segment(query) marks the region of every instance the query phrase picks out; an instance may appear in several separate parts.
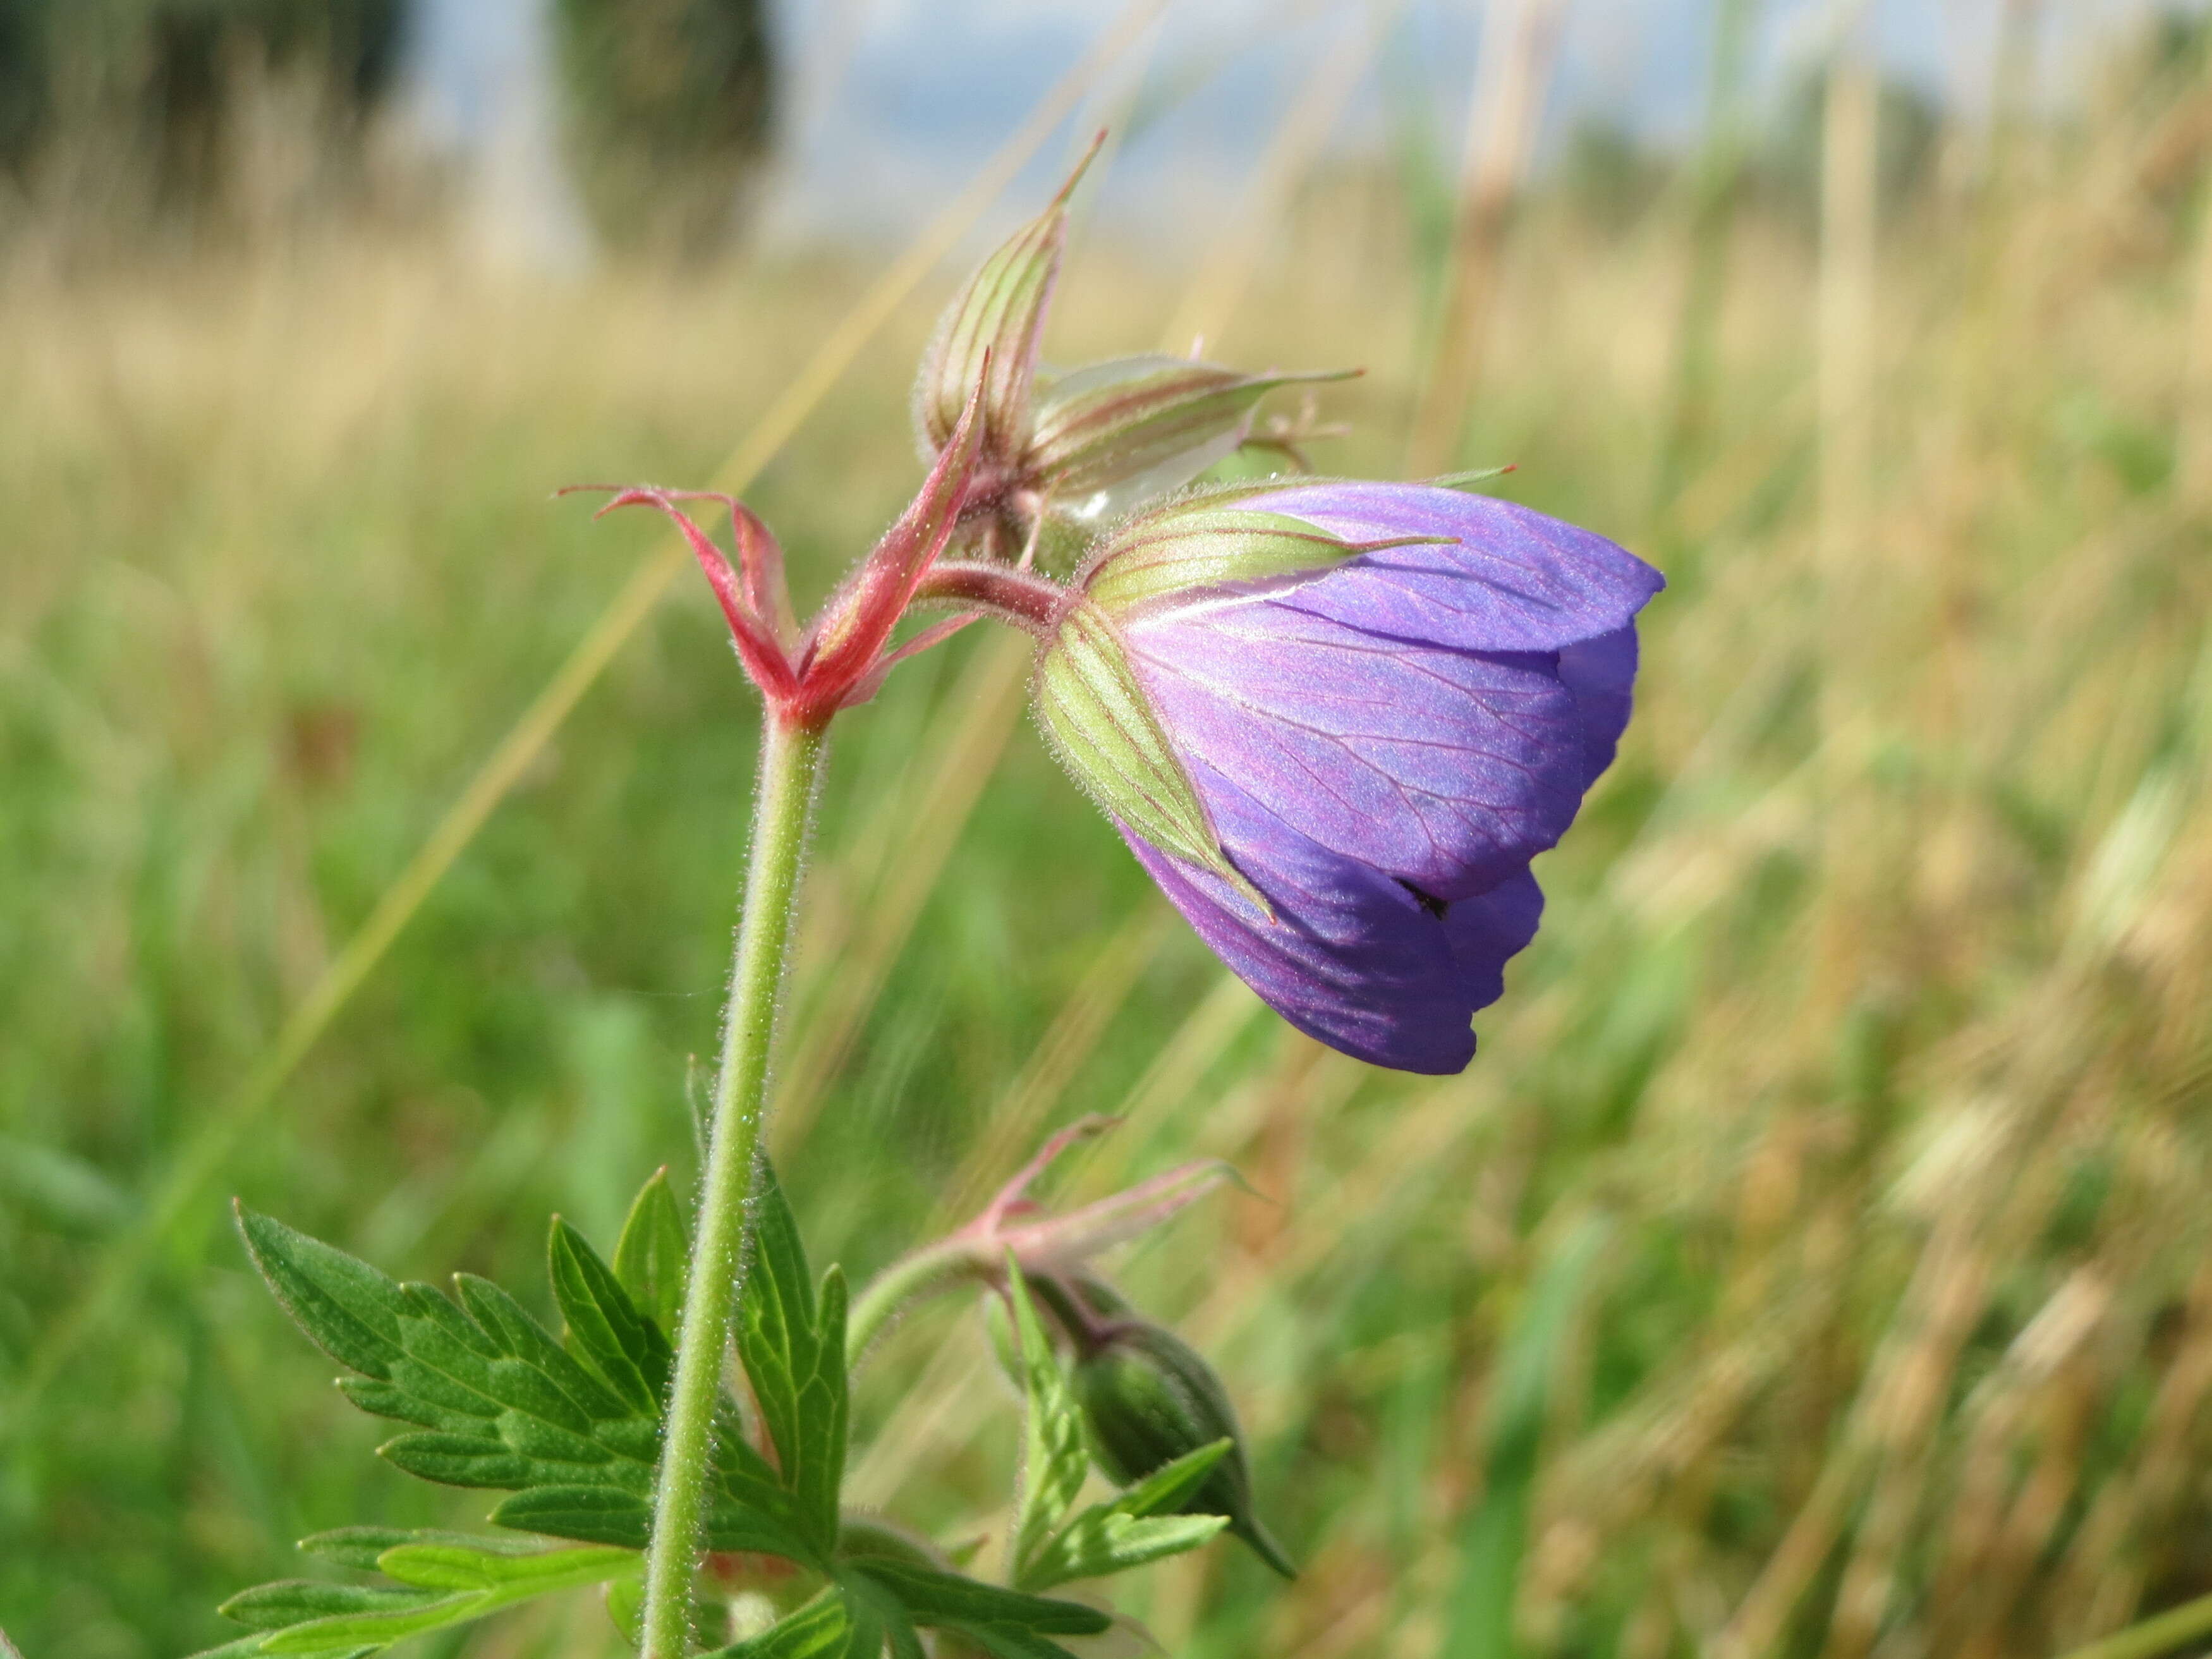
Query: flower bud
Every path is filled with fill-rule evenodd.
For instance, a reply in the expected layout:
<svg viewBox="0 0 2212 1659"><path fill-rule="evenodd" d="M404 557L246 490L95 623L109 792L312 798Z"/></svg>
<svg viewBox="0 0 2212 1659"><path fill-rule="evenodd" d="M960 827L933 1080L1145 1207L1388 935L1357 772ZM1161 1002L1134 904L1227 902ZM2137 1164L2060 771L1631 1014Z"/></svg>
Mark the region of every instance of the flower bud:
<svg viewBox="0 0 2212 1659"><path fill-rule="evenodd" d="M1086 523L1105 522L1144 502L1182 488L1246 441L1261 398L1285 385L1345 379L1357 371L1249 374L1212 363L1162 356L1144 356L1089 365L1038 384L1030 437L1018 471L1026 487L1054 503L1056 511Z"/></svg>
<svg viewBox="0 0 2212 1659"><path fill-rule="evenodd" d="M1096 141L1044 211L994 251L976 270L943 314L923 361L915 393L915 416L919 435L931 453L945 447L979 379L983 380L981 447L987 466L1009 465L1025 446L1030 428L1030 401L1043 325L1065 246L1067 200L1099 148Z"/></svg>
<svg viewBox="0 0 2212 1659"><path fill-rule="evenodd" d="M1289 1578L1296 1569L1254 1513L1249 1472L1241 1431L1224 1385L1201 1356L1164 1328L1129 1319L1109 1325L1078 1359L1071 1381L1087 1423L1096 1459L1109 1476L1125 1486L1139 1482L1176 1459L1227 1438L1231 1449L1181 1506L1182 1512L1226 1516L1231 1533L1244 1540L1271 1568Z"/></svg>

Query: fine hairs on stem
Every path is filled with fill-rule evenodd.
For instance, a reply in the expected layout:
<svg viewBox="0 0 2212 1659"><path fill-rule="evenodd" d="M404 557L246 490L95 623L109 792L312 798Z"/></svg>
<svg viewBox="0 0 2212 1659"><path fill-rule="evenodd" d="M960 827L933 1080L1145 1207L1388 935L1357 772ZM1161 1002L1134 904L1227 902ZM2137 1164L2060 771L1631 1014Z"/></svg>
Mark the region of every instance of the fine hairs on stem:
<svg viewBox="0 0 2212 1659"><path fill-rule="evenodd" d="M679 1330L646 1567L643 1650L647 1659L682 1659L690 1648L691 1607L708 1474L708 1453L735 1298L763 1115L768 1066L788 951L792 919L824 739L821 730L787 725L772 712L764 721L744 896L738 929L720 1063L714 1091L693 1257Z"/></svg>

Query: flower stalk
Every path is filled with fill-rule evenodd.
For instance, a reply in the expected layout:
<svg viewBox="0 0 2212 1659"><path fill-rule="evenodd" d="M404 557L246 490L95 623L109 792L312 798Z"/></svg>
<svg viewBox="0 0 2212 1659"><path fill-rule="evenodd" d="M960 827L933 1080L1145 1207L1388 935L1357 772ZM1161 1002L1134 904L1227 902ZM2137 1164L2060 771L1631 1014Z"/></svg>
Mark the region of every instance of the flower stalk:
<svg viewBox="0 0 2212 1659"><path fill-rule="evenodd" d="M1119 1120L1089 1115L1056 1133L976 1216L951 1233L891 1263L863 1289L852 1304L847 1326L848 1361L855 1366L904 1306L965 1283L1004 1286L1010 1258L1037 1285L1051 1285L1059 1275L1085 1273L1093 1257L1157 1227L1236 1176L1227 1165L1212 1158L1191 1161L1070 1212L1053 1214L1029 1195L1030 1188L1067 1148L1115 1128Z"/></svg>
<svg viewBox="0 0 2212 1659"><path fill-rule="evenodd" d="M690 1650L692 1594L698 1569L713 1425L744 1251L747 1214L763 1121L769 1060L790 942L793 902L803 865L811 804L824 742L823 726L790 723L771 711L764 722L746 883L738 932L695 1242L676 1349L676 1364L658 1474L653 1527L647 1557L642 1650L647 1659L682 1659Z"/></svg>

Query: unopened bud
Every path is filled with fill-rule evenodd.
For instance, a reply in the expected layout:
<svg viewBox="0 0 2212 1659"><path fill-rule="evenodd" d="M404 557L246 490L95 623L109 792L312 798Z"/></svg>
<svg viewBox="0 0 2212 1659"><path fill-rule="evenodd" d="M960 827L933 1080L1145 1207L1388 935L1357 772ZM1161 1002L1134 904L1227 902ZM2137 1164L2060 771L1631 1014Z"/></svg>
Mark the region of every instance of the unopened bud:
<svg viewBox="0 0 2212 1659"><path fill-rule="evenodd" d="M915 420L920 437L931 452L943 449L980 377L983 379L982 452L988 467L1010 465L1026 444L1030 428L1030 401L1042 330L1065 244L1067 201L1099 146L1095 143L1044 211L994 252L977 269L945 310L925 356L915 394Z"/></svg>
<svg viewBox="0 0 2212 1659"><path fill-rule="evenodd" d="M1180 1506L1181 1512L1225 1516L1231 1533L1244 1540L1271 1568L1288 1578L1296 1575L1288 1557L1255 1517L1243 1437L1224 1387L1204 1358L1170 1331L1139 1320L1116 1320L1099 1332L1076 1361L1073 1389L1086 1419L1097 1461L1109 1477L1126 1486L1139 1482L1179 1458L1226 1438L1231 1448Z"/></svg>
<svg viewBox="0 0 2212 1659"><path fill-rule="evenodd" d="M1090 523L1102 522L1189 483L1247 441L1260 399L1285 384L1342 380L1356 371L1250 374L1212 363L1158 355L1105 362L1071 371L1037 386L1029 443L1019 468L1024 486L1053 503L1056 512Z"/></svg>

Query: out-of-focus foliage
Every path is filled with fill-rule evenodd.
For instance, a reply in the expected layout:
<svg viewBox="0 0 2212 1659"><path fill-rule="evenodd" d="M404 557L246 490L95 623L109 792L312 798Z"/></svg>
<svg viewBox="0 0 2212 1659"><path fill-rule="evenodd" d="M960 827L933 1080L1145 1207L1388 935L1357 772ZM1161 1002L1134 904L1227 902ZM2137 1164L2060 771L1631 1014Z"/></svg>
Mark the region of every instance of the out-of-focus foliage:
<svg viewBox="0 0 2212 1659"><path fill-rule="evenodd" d="M655 245L694 258L720 249L742 224L743 193L767 150L775 114L775 54L762 0L554 0L566 125L577 183L603 239L613 246Z"/></svg>
<svg viewBox="0 0 2212 1659"><path fill-rule="evenodd" d="M47 82L50 71L44 24L44 0L0 0L0 167L17 167L33 151L46 120L50 93Z"/></svg>
<svg viewBox="0 0 2212 1659"><path fill-rule="evenodd" d="M1755 187L1799 224L1808 228L1817 222L1820 200L1826 76L1810 73L1798 80L1784 99L1753 171ZM1880 206L1893 216L1926 195L1934 184L1942 134L1941 113L1930 94L1911 82L1886 76L1879 82L1875 177Z"/></svg>
<svg viewBox="0 0 2212 1659"><path fill-rule="evenodd" d="M108 160L143 167L163 205L204 209L235 184L257 100L283 94L306 106L286 142L340 148L357 138L363 118L392 79L400 43L404 0L0 0L0 159L20 171L61 143L106 151Z"/></svg>
<svg viewBox="0 0 2212 1659"><path fill-rule="evenodd" d="M1672 157L1650 146L1615 121L1592 118L1578 124L1569 135L1559 167L1559 188L1577 210L1609 232L1626 229L1656 204L1676 169Z"/></svg>

